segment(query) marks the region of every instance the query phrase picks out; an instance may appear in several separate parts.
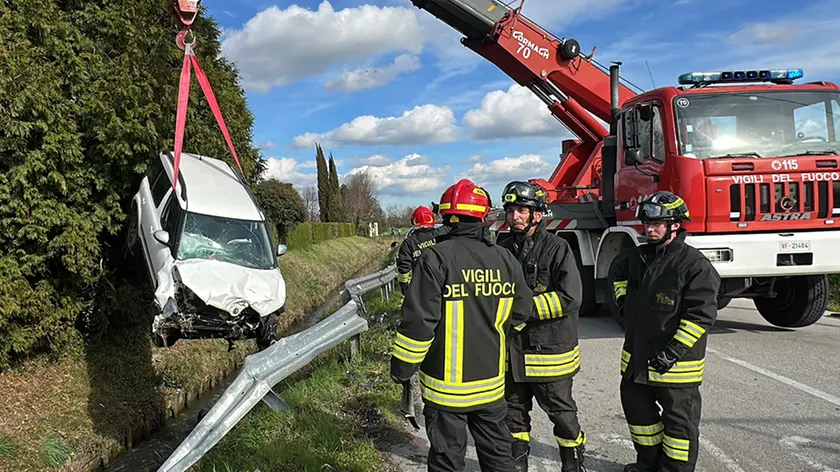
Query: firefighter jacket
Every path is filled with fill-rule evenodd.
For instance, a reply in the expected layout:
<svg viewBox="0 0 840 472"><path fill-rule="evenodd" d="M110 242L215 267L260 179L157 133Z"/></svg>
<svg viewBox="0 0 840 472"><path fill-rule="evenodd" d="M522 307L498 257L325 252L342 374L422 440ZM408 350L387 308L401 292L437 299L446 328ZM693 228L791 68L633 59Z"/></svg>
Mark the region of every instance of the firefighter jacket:
<svg viewBox="0 0 840 472"><path fill-rule="evenodd" d="M532 310L525 326L515 326L509 342L510 362L509 368L515 382L549 382L573 376L580 370L580 353L578 337L578 313L582 298L582 283L574 255L568 243L562 238L548 232L545 228L545 222L540 222L533 235L520 241L515 237L506 238L498 244L508 249L517 257L524 270L526 281L533 292Z"/></svg>
<svg viewBox="0 0 840 472"><path fill-rule="evenodd" d="M405 293L406 288L411 281L413 266L424 250L436 244L436 236L444 233L435 228L423 228L415 230L404 239L399 249L396 262L398 276L397 276L402 292Z"/></svg>
<svg viewBox="0 0 840 472"><path fill-rule="evenodd" d="M670 244L663 246L643 245L632 249L615 263L612 272L614 297L625 322L625 338L621 360L622 376L641 384L669 387L684 387L700 385L703 378L708 331L717 318L717 296L720 284L720 276L709 260L696 249L685 243L685 233L681 231ZM670 344L684 352L674 366L664 374L656 373L647 363Z"/></svg>
<svg viewBox="0 0 840 472"><path fill-rule="evenodd" d="M458 223L445 235L439 236L437 244L424 252L415 266L413 278L402 305L402 321L398 327L391 362L391 376L395 382L406 383L419 367L419 378L424 402L442 410L466 412L504 401L506 341L510 326L524 322L532 308L532 293L526 284L521 266L510 252L491 242L488 226L484 223Z"/></svg>

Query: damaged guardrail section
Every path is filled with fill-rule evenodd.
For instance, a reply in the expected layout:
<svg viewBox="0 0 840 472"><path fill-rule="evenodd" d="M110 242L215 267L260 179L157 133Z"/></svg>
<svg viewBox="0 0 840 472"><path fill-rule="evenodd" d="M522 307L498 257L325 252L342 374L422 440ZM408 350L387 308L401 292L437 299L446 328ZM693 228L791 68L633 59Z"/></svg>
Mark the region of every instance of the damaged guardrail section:
<svg viewBox="0 0 840 472"><path fill-rule="evenodd" d="M341 298L345 303L339 310L310 328L297 334L282 338L265 350L247 357L240 373L215 405L158 470L158 472L184 472L208 452L259 402L263 401L273 408L286 408L281 399L273 392L272 387L308 364L316 357L346 340L351 339L351 358L354 358L360 347L360 334L368 329L363 300L363 295L379 288L387 300L396 282L396 266L392 265L379 272L346 282Z"/></svg>

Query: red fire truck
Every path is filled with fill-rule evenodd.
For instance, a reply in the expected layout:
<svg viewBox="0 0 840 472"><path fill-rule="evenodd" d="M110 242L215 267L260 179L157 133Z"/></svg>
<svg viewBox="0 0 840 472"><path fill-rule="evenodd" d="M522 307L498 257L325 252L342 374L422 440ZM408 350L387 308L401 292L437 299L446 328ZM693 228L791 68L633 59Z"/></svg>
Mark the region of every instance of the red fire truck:
<svg viewBox="0 0 840 472"><path fill-rule="evenodd" d="M828 274L840 273L840 232L835 219L840 217L840 86L827 82L794 83L804 76L802 69L767 69L685 73L678 78L679 85L635 93L621 81L618 62L606 67L596 62L593 54L583 54L576 39L555 37L522 14L522 3L515 10L496 0L411 0L416 7L426 10L464 35L460 43L491 62L543 100L553 115L578 137L563 142L561 160L550 177L530 180L546 190L551 205L546 227L569 241L574 249L584 281L585 302L582 314L594 314L602 303L612 309L610 269L618 253L647 242L639 221L634 220L636 204L657 190L671 190L686 199L693 221L686 223L687 242L700 250L710 259L723 278L719 301L721 309L733 298L752 298L759 313L772 325L803 328L822 317L828 301ZM491 215L493 231L508 232L501 210Z"/></svg>

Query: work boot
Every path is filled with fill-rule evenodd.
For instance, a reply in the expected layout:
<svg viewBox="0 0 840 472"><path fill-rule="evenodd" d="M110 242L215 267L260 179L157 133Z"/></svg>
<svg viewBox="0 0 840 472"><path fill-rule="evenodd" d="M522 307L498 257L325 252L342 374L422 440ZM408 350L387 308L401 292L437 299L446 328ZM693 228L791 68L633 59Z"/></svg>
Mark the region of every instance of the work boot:
<svg viewBox="0 0 840 472"><path fill-rule="evenodd" d="M515 466L515 472L528 472L528 457L530 450L529 442L516 439L512 445L512 454Z"/></svg>
<svg viewBox="0 0 840 472"><path fill-rule="evenodd" d="M584 457L584 453L585 445L580 445L572 448L564 447L560 447L560 455L562 463L562 472L587 472L583 465Z"/></svg>

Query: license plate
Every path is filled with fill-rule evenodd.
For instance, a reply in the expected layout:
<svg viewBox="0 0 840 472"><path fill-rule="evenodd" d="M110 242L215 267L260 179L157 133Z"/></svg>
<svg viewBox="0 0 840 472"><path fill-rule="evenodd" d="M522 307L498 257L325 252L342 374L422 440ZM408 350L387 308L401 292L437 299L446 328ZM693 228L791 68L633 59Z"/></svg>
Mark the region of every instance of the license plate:
<svg viewBox="0 0 840 472"><path fill-rule="evenodd" d="M780 252L788 253L795 252L807 252L811 250L810 241L784 241L779 243L779 248Z"/></svg>

